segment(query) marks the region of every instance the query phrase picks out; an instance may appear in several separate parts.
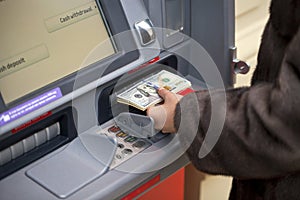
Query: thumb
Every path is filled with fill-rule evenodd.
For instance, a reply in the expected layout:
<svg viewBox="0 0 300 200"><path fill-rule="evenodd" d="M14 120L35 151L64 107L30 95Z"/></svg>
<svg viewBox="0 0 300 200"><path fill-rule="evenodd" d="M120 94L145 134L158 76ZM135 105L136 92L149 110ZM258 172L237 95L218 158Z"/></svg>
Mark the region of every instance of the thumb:
<svg viewBox="0 0 300 200"><path fill-rule="evenodd" d="M168 94L169 96L171 92L170 91L165 89L166 88L159 88L157 92L158 92L159 96L161 96L165 101L166 99L168 96Z"/></svg>
<svg viewBox="0 0 300 200"><path fill-rule="evenodd" d="M168 103L175 104L180 100L182 96L180 95L175 94L172 92L166 89L162 88L161 88L157 91L158 93L164 100L164 102L168 104Z"/></svg>

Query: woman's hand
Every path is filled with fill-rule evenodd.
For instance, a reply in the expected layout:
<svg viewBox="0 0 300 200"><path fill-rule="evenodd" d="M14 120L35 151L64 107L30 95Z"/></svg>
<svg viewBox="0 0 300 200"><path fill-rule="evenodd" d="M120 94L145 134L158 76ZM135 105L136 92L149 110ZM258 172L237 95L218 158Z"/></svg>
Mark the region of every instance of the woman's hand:
<svg viewBox="0 0 300 200"><path fill-rule="evenodd" d="M183 96L175 94L163 88L160 88L157 92L164 100L163 104L161 104L147 108L147 115L153 118L155 123L155 129L160 130L165 133L174 133L177 131L174 124L175 109L177 104Z"/></svg>

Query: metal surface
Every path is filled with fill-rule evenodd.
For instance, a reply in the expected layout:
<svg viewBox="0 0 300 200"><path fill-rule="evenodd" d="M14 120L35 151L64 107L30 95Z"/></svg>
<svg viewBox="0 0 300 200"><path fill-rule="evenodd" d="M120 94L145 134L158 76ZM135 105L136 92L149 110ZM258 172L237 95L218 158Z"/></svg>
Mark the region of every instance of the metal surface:
<svg viewBox="0 0 300 200"><path fill-rule="evenodd" d="M150 19L146 19L135 23L135 27L138 33L140 40L142 46L146 46L151 43L154 42L156 37L155 32L154 32L152 23Z"/></svg>
<svg viewBox="0 0 300 200"><path fill-rule="evenodd" d="M131 134L132 135L140 138L144 138L153 137L156 133L154 127L154 120L150 117L132 113L126 112L122 113L121 113L114 119L117 125L124 131Z"/></svg>
<svg viewBox="0 0 300 200"><path fill-rule="evenodd" d="M244 61L237 59L237 47L232 47L231 49L230 47L232 59L231 69L232 67L232 73L237 74L246 74L248 73L250 68L249 64Z"/></svg>

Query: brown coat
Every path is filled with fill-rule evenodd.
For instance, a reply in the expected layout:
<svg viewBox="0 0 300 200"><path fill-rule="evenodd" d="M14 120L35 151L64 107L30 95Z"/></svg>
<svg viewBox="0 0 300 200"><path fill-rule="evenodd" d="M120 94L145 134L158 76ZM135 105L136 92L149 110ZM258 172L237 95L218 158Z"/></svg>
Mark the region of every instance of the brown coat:
<svg viewBox="0 0 300 200"><path fill-rule="evenodd" d="M196 92L197 101L193 101L193 94L184 97L177 106L174 121L183 144L189 145L187 153L192 163L200 170L212 174L234 176L230 198L232 200L254 200L258 199L277 200L285 200L300 199L300 25L300 0L273 0L270 9L270 18L266 26L263 36L258 58L258 64L252 81L253 85L248 88L230 89L226 90L226 104L220 104L220 112L226 111L226 120L218 141L210 153L205 158L199 158L198 154L210 122L211 110L211 98L207 90ZM197 134L190 146L187 141L194 136L192 135L196 130ZM218 98L221 92L215 91L210 94ZM195 117L200 114L200 121Z"/></svg>

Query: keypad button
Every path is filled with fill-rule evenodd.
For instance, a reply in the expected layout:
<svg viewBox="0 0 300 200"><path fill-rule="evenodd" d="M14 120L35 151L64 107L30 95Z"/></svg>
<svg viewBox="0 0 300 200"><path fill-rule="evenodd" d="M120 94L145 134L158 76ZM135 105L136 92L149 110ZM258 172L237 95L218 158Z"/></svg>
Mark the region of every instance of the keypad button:
<svg viewBox="0 0 300 200"><path fill-rule="evenodd" d="M113 126L111 127L107 130L111 133L116 133L120 131L120 128L117 126Z"/></svg>
<svg viewBox="0 0 300 200"><path fill-rule="evenodd" d="M123 140L126 142L131 143L135 142L138 138L137 138L133 136L129 136Z"/></svg>
<svg viewBox="0 0 300 200"><path fill-rule="evenodd" d="M124 149L122 152L123 154L128 155L132 154L134 152L130 149Z"/></svg>
<svg viewBox="0 0 300 200"><path fill-rule="evenodd" d="M146 144L146 142L141 140L136 142L132 145L134 148L141 148L145 146Z"/></svg>
<svg viewBox="0 0 300 200"><path fill-rule="evenodd" d="M120 132L115 135L120 138L124 138L128 136L128 134L123 132Z"/></svg>
<svg viewBox="0 0 300 200"><path fill-rule="evenodd" d="M120 160L121 159L123 159L123 156L119 154L116 154L115 157Z"/></svg>
<svg viewBox="0 0 300 200"><path fill-rule="evenodd" d="M119 143L118 146L120 148L124 148L124 144Z"/></svg>

